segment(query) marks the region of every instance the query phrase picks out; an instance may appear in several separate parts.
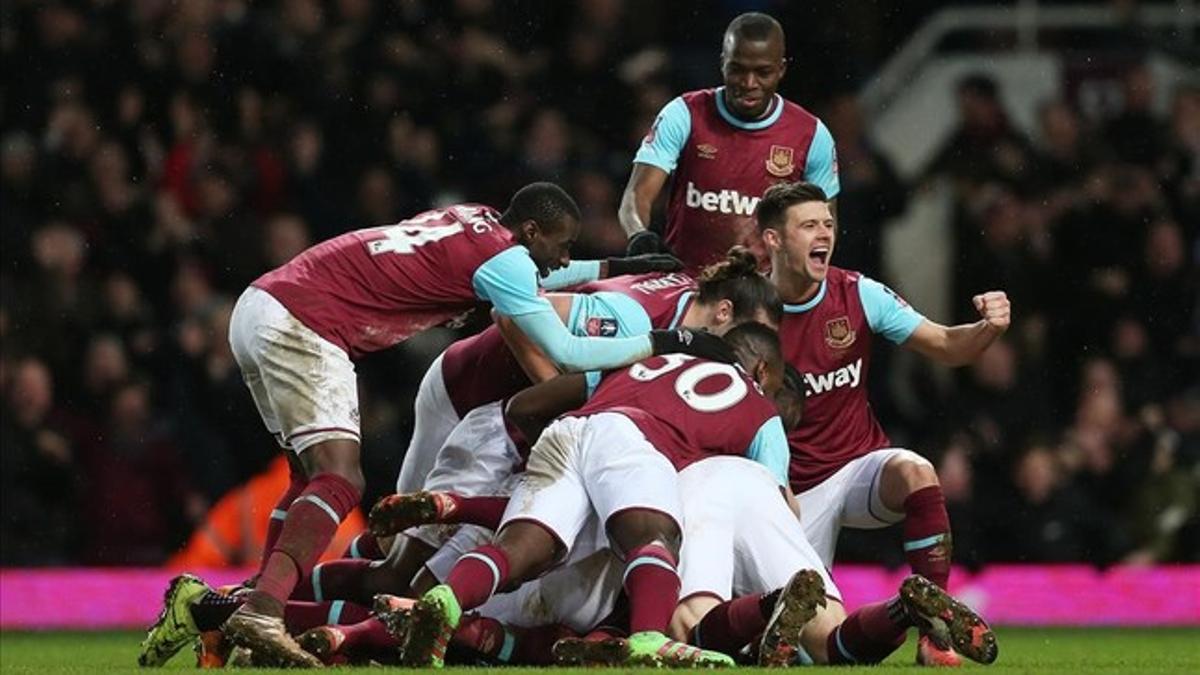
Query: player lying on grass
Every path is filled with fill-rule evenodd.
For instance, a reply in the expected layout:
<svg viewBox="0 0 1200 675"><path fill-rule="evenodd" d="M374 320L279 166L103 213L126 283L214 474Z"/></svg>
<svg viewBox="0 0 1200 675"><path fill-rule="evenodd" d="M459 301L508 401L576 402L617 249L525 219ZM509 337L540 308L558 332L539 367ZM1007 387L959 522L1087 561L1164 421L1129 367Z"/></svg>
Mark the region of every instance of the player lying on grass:
<svg viewBox="0 0 1200 675"><path fill-rule="evenodd" d="M629 663L729 663L729 658L670 641L664 633L677 600L679 584L675 567L680 533L678 497L674 489L677 469L710 454L745 454L767 465L784 481L783 426L768 395L780 387L783 370L774 331L754 322L731 329L725 336L739 365L679 356L650 359L608 375L585 406L553 422L540 434L493 543L460 557L444 584L428 591L414 607L402 658L406 665L441 665L448 642L464 610L475 609L501 589L531 579L565 558L591 514L600 516L613 547L625 560L623 583L630 602ZM558 378L526 390L509 405L518 407L522 398L545 397L554 401L584 398L586 379L578 375ZM548 420L515 415L513 421L532 435Z"/></svg>
<svg viewBox="0 0 1200 675"><path fill-rule="evenodd" d="M531 384L523 365L540 381L558 373L546 357L514 356L495 325L476 336L455 343L434 362L424 378L416 400L416 428L400 472L397 492L410 493L419 490L451 490L460 495L491 494L523 459L512 455L513 449L494 436L498 424L503 434L499 402ZM627 276L582 285L579 293L546 295L572 334L621 338L642 335L656 329L693 328L719 335L741 322L758 321L773 325L778 321L780 306L772 285L756 271L756 260L746 249L734 248L723 261L706 268L697 281L680 273ZM415 574L444 542L446 528L421 528L393 541L385 565L338 561L322 566L318 577L328 588L315 590L317 599L367 600L378 592L407 595ZM389 506L386 501L377 508L377 534L390 535L399 530L385 528ZM447 428L447 422L457 423L459 411L472 410L458 425ZM525 337L520 340L526 351L536 350ZM513 325L508 333L521 331ZM349 583L351 591L339 590Z"/></svg>
<svg viewBox="0 0 1200 675"><path fill-rule="evenodd" d="M341 520L360 500L364 481L361 470L356 376L352 358L397 344L424 329L445 322L485 301L517 324L558 365L568 370L589 370L631 363L652 354L682 351L709 355L719 342L716 337L680 331L658 331L636 337L602 340L571 335L539 292L537 279L569 265L569 249L579 233L580 213L572 198L554 184L536 183L519 190L503 215L486 206L466 205L430 211L395 225L351 231L308 249L284 265L260 277L239 298L230 320L231 349L266 427L292 455L292 482L272 517L261 574L245 602L222 628L233 642L293 665L317 665L286 632L283 617L284 603L327 546ZM156 665L166 659L147 648L142 655L144 665Z"/></svg>

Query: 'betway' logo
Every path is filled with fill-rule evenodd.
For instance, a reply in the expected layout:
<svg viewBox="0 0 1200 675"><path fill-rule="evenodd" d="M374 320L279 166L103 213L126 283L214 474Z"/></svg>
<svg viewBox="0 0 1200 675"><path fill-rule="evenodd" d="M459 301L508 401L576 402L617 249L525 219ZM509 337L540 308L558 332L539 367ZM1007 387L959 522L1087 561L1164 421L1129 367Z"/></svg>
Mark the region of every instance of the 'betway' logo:
<svg viewBox="0 0 1200 675"><path fill-rule="evenodd" d="M701 192L690 180L686 187L686 206L693 208L700 208L706 211L747 216L752 216L760 199L759 197L742 195L735 190L723 189L718 192Z"/></svg>
<svg viewBox="0 0 1200 675"><path fill-rule="evenodd" d="M806 396L815 396L834 389L848 386L852 388L858 386L861 379L862 359L860 358L854 362L830 372L817 375L805 373L804 378L806 389Z"/></svg>

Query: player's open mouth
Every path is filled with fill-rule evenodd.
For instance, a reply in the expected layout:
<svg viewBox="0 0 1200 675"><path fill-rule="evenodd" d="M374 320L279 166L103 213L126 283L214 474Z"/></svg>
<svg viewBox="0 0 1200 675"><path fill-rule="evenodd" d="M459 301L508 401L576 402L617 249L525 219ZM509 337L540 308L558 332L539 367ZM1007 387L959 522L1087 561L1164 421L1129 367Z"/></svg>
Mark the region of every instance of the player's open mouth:
<svg viewBox="0 0 1200 675"><path fill-rule="evenodd" d="M828 261L830 249L825 246L817 246L810 250L809 259L821 266L824 266Z"/></svg>

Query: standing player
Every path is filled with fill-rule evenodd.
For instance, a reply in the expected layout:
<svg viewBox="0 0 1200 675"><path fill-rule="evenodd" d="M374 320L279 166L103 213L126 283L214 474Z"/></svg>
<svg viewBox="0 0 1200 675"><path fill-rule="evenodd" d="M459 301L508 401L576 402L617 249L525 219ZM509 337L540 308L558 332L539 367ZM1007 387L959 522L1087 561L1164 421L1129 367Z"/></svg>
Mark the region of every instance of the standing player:
<svg viewBox="0 0 1200 675"><path fill-rule="evenodd" d="M677 601L679 586L676 564L680 534L676 471L711 454L747 455L769 467L781 485L786 481L786 443L782 424L766 392L773 394L782 380L783 368L775 332L752 322L733 329L725 335L740 365L736 366L682 356L648 360L609 375L586 405L548 425L533 448L528 467L511 498L494 543L460 557L444 584L431 589L415 606L403 656L407 665L441 665L445 644L464 610L478 607L503 587L532 578L569 554L582 527L594 514L602 520L614 550L626 560L623 578L630 605L629 663L728 664L730 659L668 640L664 633ZM583 381L578 375L546 382L522 394L556 401L572 394L582 397ZM518 415L514 421L533 434L545 421L536 416L525 425Z"/></svg>
<svg viewBox="0 0 1200 675"><path fill-rule="evenodd" d="M817 117L775 93L786 71L785 42L782 26L768 15L753 12L740 15L730 23L724 35L721 54L722 87L688 92L672 100L662 109L638 151L617 215L629 238L629 253L663 250L664 243L649 229L651 210L669 175L674 174L667 205L665 244L684 262L686 270L695 270L719 259L735 243L750 247L764 263L766 259L754 218L756 206L765 189L776 182L804 180L817 184L832 198L839 190L835 149L831 133Z"/></svg>
<svg viewBox="0 0 1200 675"><path fill-rule="evenodd" d="M249 648L267 661L298 665L319 665L287 634L282 618L284 604L300 579L309 574L343 518L360 501L364 482L360 466L357 385L352 357L392 346L429 327L440 324L482 302L491 302L498 314L510 317L561 367L568 370L589 370L634 362L651 354L686 350L701 354L723 353L725 346L717 337L666 330L632 338L600 340L571 336L547 301L538 294L537 279L569 264L569 248L578 235L580 216L576 203L557 185L536 182L517 191L504 215L486 206L466 205L426 212L396 225L349 232L312 247L283 266L260 277L239 298L230 321L231 348L267 428L299 459L300 468L279 505L281 527L268 533L267 558L255 587L222 629L233 644ZM164 612L143 645L142 662L161 664L161 654L177 647L165 622L174 600L171 587Z"/></svg>
<svg viewBox="0 0 1200 675"><path fill-rule="evenodd" d="M831 565L840 527L871 529L904 521L904 550L913 570L945 589L950 571L951 540L944 500L934 467L917 453L893 446L870 410L866 385L874 333L945 365L958 366L971 362L1008 328L1011 308L1004 292L991 290L972 299L982 318L975 323L946 327L923 317L887 287L860 274L829 265L836 241L836 226L825 195L819 186L804 182L771 186L760 201L757 217L772 264L772 278L785 304L780 333L786 360L802 374L806 389L806 408L801 424L789 432L791 485L800 500L803 528L826 565ZM956 664L959 658L922 637L918 647L918 663Z"/></svg>

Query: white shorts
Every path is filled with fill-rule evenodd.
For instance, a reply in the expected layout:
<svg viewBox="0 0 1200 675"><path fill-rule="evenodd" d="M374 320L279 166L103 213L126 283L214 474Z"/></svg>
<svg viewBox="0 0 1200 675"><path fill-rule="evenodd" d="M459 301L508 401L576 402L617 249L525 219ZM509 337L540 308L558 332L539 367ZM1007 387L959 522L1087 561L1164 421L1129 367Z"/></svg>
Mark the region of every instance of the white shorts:
<svg viewBox="0 0 1200 675"><path fill-rule="evenodd" d="M511 625L529 627L552 624L563 624L580 633L586 633L600 624L612 613L622 589L624 562L612 552L600 520L593 515L580 533L575 546L566 562L539 578L524 584L514 591L496 595L478 610L481 614Z"/></svg>
<svg viewBox="0 0 1200 675"><path fill-rule="evenodd" d="M769 592L782 587L800 569L816 570L824 581L827 595L840 599L840 594L826 568L804 535L803 529L785 500L775 479L764 466L742 457L720 456L705 459L688 467L679 474L679 491L682 500L685 526L680 560L681 598L702 594L715 596L724 601L747 594Z"/></svg>
<svg viewBox="0 0 1200 675"><path fill-rule="evenodd" d="M230 318L229 339L233 355L267 429L276 436L281 445L299 453L308 447L327 440L342 439L360 442L358 397L355 367L346 352L314 332L297 319L277 300L267 292L250 286L238 299Z"/></svg>
<svg viewBox="0 0 1200 675"><path fill-rule="evenodd" d="M801 518L806 535L826 566L832 565L839 533L842 526L858 529L875 529L889 526L904 519L904 514L889 510L882 503L879 491L879 482L883 466L894 457L905 456L920 462L928 461L908 449L888 448L874 451L852 460L823 482L797 496L801 507Z"/></svg>
<svg viewBox="0 0 1200 675"><path fill-rule="evenodd" d="M396 493L411 493L422 489L429 474L433 470L438 453L460 420L446 389L442 367L444 353L435 359L423 377L414 402L414 426L410 443L405 453L397 480Z"/></svg>
<svg viewBox="0 0 1200 675"><path fill-rule="evenodd" d="M424 490L451 491L464 496L506 495L511 493L512 487L504 485L522 461L515 444L506 432L501 402L494 402L472 410L453 429L436 455L436 460L423 485ZM405 533L438 548L447 541L447 528L443 526L425 526L410 530ZM468 525L460 529L478 529L490 538L491 531Z"/></svg>
<svg viewBox="0 0 1200 675"><path fill-rule="evenodd" d="M681 524L679 499L676 487L677 474L672 464L650 444L637 426L625 416L613 413L601 413L585 417L565 417L554 422L546 429L532 449L525 473L521 474L500 526L516 520L534 520L555 535L569 552L575 540L592 515L597 515L603 528L614 514L629 509L657 510Z"/></svg>

